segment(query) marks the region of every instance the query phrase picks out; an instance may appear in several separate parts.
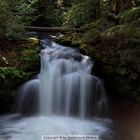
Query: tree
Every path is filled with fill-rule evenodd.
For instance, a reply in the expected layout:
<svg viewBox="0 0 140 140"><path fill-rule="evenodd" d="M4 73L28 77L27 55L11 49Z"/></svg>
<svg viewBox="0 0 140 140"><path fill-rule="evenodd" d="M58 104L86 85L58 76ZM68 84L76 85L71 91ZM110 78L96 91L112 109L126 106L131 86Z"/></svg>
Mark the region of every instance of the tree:
<svg viewBox="0 0 140 140"><path fill-rule="evenodd" d="M16 11L18 14L21 20L25 25L29 25L36 19L38 15L37 14L37 10L38 0L20 0L16 9Z"/></svg>
<svg viewBox="0 0 140 140"><path fill-rule="evenodd" d="M54 0L38 0L37 5L37 13L35 13L39 16L38 17L34 23L33 24L33 25L48 26L60 26L61 23L62 25L62 14L63 10L61 6L62 1Z"/></svg>
<svg viewBox="0 0 140 140"><path fill-rule="evenodd" d="M116 6L115 11L116 15L117 15L125 10L124 9L125 0L116 0L116 3L115 8Z"/></svg>
<svg viewBox="0 0 140 140"><path fill-rule="evenodd" d="M101 0L86 0L88 1L80 0L76 0L73 4L73 5L68 11L66 15L66 16L65 20L66 19L65 23L68 25L72 26L79 27L85 24L87 24L93 22L97 20L101 17Z"/></svg>
<svg viewBox="0 0 140 140"><path fill-rule="evenodd" d="M16 37L20 37L21 35L22 30L23 32L23 25L18 15L15 15L14 13L16 10L18 3L19 2L15 1L10 0L12 1L6 0L0 0L0 28L1 26L0 31L0 38L4 38L11 37L11 38Z"/></svg>
<svg viewBox="0 0 140 140"><path fill-rule="evenodd" d="M101 4L100 6L101 2L100 0L96 0L96 20L100 18L101 14L100 16L101 10L100 12L101 8Z"/></svg>
<svg viewBox="0 0 140 140"><path fill-rule="evenodd" d="M133 6L133 1L131 0L125 0L125 10L131 9Z"/></svg>

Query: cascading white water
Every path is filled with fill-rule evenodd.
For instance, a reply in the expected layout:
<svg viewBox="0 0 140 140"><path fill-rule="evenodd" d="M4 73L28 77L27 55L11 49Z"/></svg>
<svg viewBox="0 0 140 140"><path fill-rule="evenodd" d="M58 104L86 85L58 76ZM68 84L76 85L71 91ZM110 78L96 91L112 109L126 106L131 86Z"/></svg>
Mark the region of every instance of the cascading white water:
<svg viewBox="0 0 140 140"><path fill-rule="evenodd" d="M85 117L89 115L90 113L93 114L98 114L106 105L106 100L103 86L100 80L96 77L90 74L91 72L92 64L91 59L87 56L82 55L76 50L68 47L64 47L59 45L55 43L52 43L50 47L46 45L46 49L42 50L41 53L41 61L40 84L40 114L48 115L57 114L61 114L69 116L72 115L77 115L81 117Z"/></svg>
<svg viewBox="0 0 140 140"><path fill-rule="evenodd" d="M97 116L102 115L100 114L105 113L107 105L105 94L104 87L100 79L93 75L91 75L91 71L93 63L90 58L79 53L78 50L71 48L62 46L55 43L49 43L48 45L48 41L43 40L43 48L46 48L41 51L41 69L40 73L38 77L26 83L22 88L20 95L18 99L18 112L26 113L30 113L35 112L41 115L54 115L77 116L83 118L96 115Z"/></svg>
<svg viewBox="0 0 140 140"><path fill-rule="evenodd" d="M25 83L19 91L19 95L16 106L18 115L12 115L8 116L0 117L0 140L40 140L42 135L97 135L101 138L99 139L102 140L106 139L111 140L110 122L106 119L93 118L93 116L101 115L105 112L107 104L105 95L104 88L100 79L91 74L92 63L89 57L82 55L76 50L68 47L64 47L59 45L55 43L49 43L42 39L43 44L41 52L41 70L39 75L34 79ZM37 115L28 117L21 114L39 114ZM90 120L87 119L91 116Z"/></svg>

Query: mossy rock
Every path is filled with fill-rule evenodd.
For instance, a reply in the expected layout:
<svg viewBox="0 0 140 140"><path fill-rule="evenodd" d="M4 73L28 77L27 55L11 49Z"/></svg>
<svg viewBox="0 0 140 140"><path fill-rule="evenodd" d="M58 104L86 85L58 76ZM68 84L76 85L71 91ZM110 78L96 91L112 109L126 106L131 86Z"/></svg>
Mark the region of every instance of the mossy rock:
<svg viewBox="0 0 140 140"><path fill-rule="evenodd" d="M23 83L28 79L30 75L29 74L17 69L14 67L0 67L0 87L3 89L5 89L5 91L17 88L18 86L19 85Z"/></svg>
<svg viewBox="0 0 140 140"><path fill-rule="evenodd" d="M131 32L130 29L132 30L132 28L129 28L129 25L123 24L125 25L119 25L112 27L108 29L106 29L108 30L101 34L104 36L107 37L113 37L116 36L114 35L118 33L121 34L125 34L129 32Z"/></svg>
<svg viewBox="0 0 140 140"><path fill-rule="evenodd" d="M103 29L104 25L107 21L106 18L103 17L98 20L94 22L92 22L81 27L80 26L80 30L85 31L91 30L94 29L101 31Z"/></svg>
<svg viewBox="0 0 140 140"><path fill-rule="evenodd" d="M39 39L34 37L30 37L28 40L31 44L30 45L35 47L39 46L40 42L40 40Z"/></svg>
<svg viewBox="0 0 140 140"><path fill-rule="evenodd" d="M82 36L81 40L81 44L96 44L96 43L101 41L101 34L99 30L93 29L89 31L84 33Z"/></svg>
<svg viewBox="0 0 140 140"><path fill-rule="evenodd" d="M140 24L139 23L138 21L130 23L129 23L117 25L107 29L106 31L101 34L108 37L111 36L112 36L117 33L122 34L123 34L127 37L130 37L139 38L140 32L140 27L136 24Z"/></svg>
<svg viewBox="0 0 140 140"><path fill-rule="evenodd" d="M40 62L39 49L38 48L34 49L30 48L32 49L26 49L22 51L22 59L24 63L23 68L23 70L28 71L38 71L40 66Z"/></svg>

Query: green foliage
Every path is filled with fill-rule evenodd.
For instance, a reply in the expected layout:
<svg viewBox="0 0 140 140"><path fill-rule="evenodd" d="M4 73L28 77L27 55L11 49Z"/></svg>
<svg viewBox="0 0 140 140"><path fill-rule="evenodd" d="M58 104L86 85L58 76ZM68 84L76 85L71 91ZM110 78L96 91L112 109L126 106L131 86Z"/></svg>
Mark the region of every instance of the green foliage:
<svg viewBox="0 0 140 140"><path fill-rule="evenodd" d="M135 7L129 10L127 10L122 13L121 13L117 16L115 17L118 18L120 19L120 23L128 23L138 20L140 20L140 5L139 7Z"/></svg>
<svg viewBox="0 0 140 140"><path fill-rule="evenodd" d="M39 71L40 66L39 65L39 53L38 40L35 38L30 38L29 40L22 42L16 42L12 40L11 41L7 41L6 48L2 50L2 53L0 57L2 58L2 62L0 62L2 67L0 67L0 89L1 89L3 93L8 93L8 95L10 95L11 91L16 89L17 88L26 81L30 79L31 77L36 75Z"/></svg>
<svg viewBox="0 0 140 140"><path fill-rule="evenodd" d="M17 38L21 37L21 34L20 34L23 30L23 25L20 20L19 17L14 15L14 12L15 8L17 5L16 0L15 2L6 0L0 0L0 28L1 26L0 31L0 38L4 38L9 37L13 38L14 37L19 37Z"/></svg>
<svg viewBox="0 0 140 140"><path fill-rule="evenodd" d="M16 39L14 38L19 39L25 38L24 37L22 33L24 32L24 25L22 21L21 21L19 17L15 16L14 18L9 19L8 24L7 22L7 26L6 37L9 38Z"/></svg>
<svg viewBox="0 0 140 140"><path fill-rule="evenodd" d="M27 1L23 0L20 0L18 4L17 9L20 19L25 25L30 25L34 20L35 22L35 19L40 15L36 15L37 11L37 8L38 0L25 0Z"/></svg>
<svg viewBox="0 0 140 140"><path fill-rule="evenodd" d="M5 89L6 91L6 88L13 89L22 83L29 78L29 75L24 72L19 70L14 67L0 67L0 87Z"/></svg>
<svg viewBox="0 0 140 140"><path fill-rule="evenodd" d="M18 1L8 0L0 0L0 27L1 25L0 32L0 38L23 38L24 26L25 25L30 25L36 18L36 5L38 0L31 0L33 1L28 0L26 1L22 0Z"/></svg>
<svg viewBox="0 0 140 140"><path fill-rule="evenodd" d="M138 27L137 26L135 22L133 24L133 22L129 24L125 24L114 26L113 27L106 29L108 30L104 32L101 34L105 37L109 38L113 37L118 34L118 35L122 35L119 37L123 36L127 39L133 38L140 39L139 36L140 38L140 28ZM134 43L134 40L133 41Z"/></svg>
<svg viewBox="0 0 140 140"><path fill-rule="evenodd" d="M80 27L86 24L88 24L94 21L95 19L94 20L95 12L94 12L96 5L96 0L89 0L85 1L81 0L80 1L76 1L75 5L74 3L73 5L68 11L66 14L64 24L65 26L76 27Z"/></svg>
<svg viewBox="0 0 140 140"><path fill-rule="evenodd" d="M0 70L1 78L4 79L7 77L16 78L14 77L18 78L16 77L20 78L23 78L25 75L26 74L22 71L18 71L16 68L12 67L0 67Z"/></svg>
<svg viewBox="0 0 140 140"><path fill-rule="evenodd" d="M79 29L84 30L87 31L85 30L95 29L101 31L103 27L104 23L106 23L106 19L103 17L98 20L94 22L92 22L88 24L86 24Z"/></svg>
<svg viewBox="0 0 140 140"><path fill-rule="evenodd" d="M101 40L101 34L99 30L95 29L92 29L90 30L82 35L82 36L81 40L82 44L94 44Z"/></svg>
<svg viewBox="0 0 140 140"><path fill-rule="evenodd" d="M82 2L84 3L77 4L72 6L72 7L67 13L65 19L64 25L67 26L74 27L78 27L83 25L87 23L88 21L87 9L86 2Z"/></svg>
<svg viewBox="0 0 140 140"><path fill-rule="evenodd" d="M33 25L48 26L61 26L63 21L62 22L63 18L63 13L65 12L66 8L62 6L62 2L60 0L59 2L56 0L38 0L36 6L36 13L37 17L35 21L32 23Z"/></svg>
<svg viewBox="0 0 140 140"><path fill-rule="evenodd" d="M26 71L34 71L38 70L40 62L39 53L39 49L35 49L29 48L31 49L25 49L22 53L22 59L26 65L24 66L23 66Z"/></svg>
<svg viewBox="0 0 140 140"><path fill-rule="evenodd" d="M139 56L140 52L140 48L139 47L137 48L132 48L134 49L130 48L126 48L126 49L121 51L120 54L120 66L124 67L123 66L129 67L128 68L129 72L134 73L133 71L134 69L136 73L140 73L140 61Z"/></svg>
<svg viewBox="0 0 140 140"><path fill-rule="evenodd" d="M134 29L130 28L129 29L129 25L127 25L123 24L125 25L120 25L114 26L108 29L106 29L108 30L104 32L103 35L104 36L108 37L112 37L118 33L123 34L132 33L130 32ZM131 29L131 30L130 31L130 29Z"/></svg>

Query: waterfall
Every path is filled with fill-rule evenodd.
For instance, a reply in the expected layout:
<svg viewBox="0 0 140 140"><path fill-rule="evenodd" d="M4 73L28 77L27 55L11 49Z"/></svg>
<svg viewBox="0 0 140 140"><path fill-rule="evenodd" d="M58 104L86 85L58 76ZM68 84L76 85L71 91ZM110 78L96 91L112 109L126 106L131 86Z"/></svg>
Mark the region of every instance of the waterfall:
<svg viewBox="0 0 140 140"><path fill-rule="evenodd" d="M78 50L71 48L62 46L52 42L52 43L47 40L42 40L41 53L40 52L41 64L41 69L39 74L33 79L27 82L19 89L18 96L16 104L16 114L12 114L0 117L0 140L36 140L43 139L45 135L45 137L52 137L48 139L58 136L59 140L65 136L67 140L71 136L78 140L85 139L88 137L95 136L93 139L108 140L112 140L113 134L111 129L112 121L106 118L100 118L106 113L107 104L104 87L100 79L93 75L91 75L91 70L93 66L93 63L89 57L84 55L80 54Z"/></svg>
<svg viewBox="0 0 140 140"><path fill-rule="evenodd" d="M26 83L22 88L21 93L18 99L18 112L23 113L29 108L31 110L26 112L34 112L40 115L50 116L51 115L75 116L83 118L96 115L99 116L106 111L107 104L106 99L104 87L100 79L93 75L91 75L91 71L93 63L90 58L90 57L80 54L78 50L69 47L65 47L57 44L53 42L54 43L48 43L48 40L42 40L42 48L40 56L41 58L41 68L40 73L38 77ZM36 95L33 95L33 91L34 93Z"/></svg>

